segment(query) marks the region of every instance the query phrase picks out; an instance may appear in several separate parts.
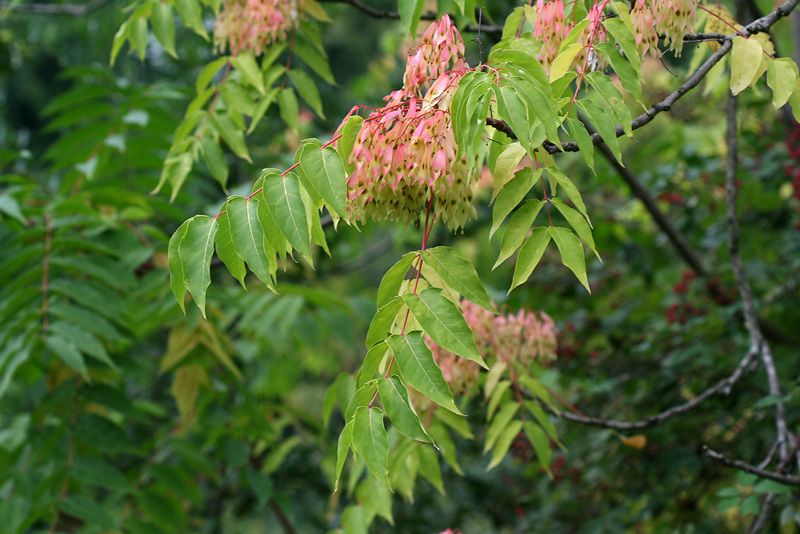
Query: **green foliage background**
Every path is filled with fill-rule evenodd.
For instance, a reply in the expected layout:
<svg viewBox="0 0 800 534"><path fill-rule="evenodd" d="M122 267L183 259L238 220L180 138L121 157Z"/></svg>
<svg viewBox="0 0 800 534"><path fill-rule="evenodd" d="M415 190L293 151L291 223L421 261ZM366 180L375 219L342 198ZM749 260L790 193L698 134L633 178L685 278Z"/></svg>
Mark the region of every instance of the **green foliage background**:
<svg viewBox="0 0 800 534"><path fill-rule="evenodd" d="M150 36L144 61L121 53L112 68L108 60L114 34L127 17L116 4L105 4L81 17L29 14L8 9L0 14L0 89L2 93L0 203L0 524L7 533L50 532L362 532L371 516L373 532L433 533L452 527L470 533L553 532L742 532L750 524L758 494L779 492L772 532L796 532L797 493L764 486L702 456L702 444L758 464L768 452L775 430L763 367L741 381L730 395L711 398L696 409L646 431L645 448L625 446L620 434L553 417L564 450L554 447L550 479L522 440L496 469L486 472L486 406L481 398L457 399L469 426L452 433L458 462L441 462L441 480L412 479L413 501L400 489L394 496L356 468L346 472L341 490L332 494L338 438L349 393L345 385L365 356L364 340L382 275L406 252L419 248L420 231L387 224L324 229L331 256L314 247L315 270L291 260L279 275L278 296L250 276L246 293L216 260L204 319L193 305L184 316L170 291L167 269L168 236L189 216L217 213L227 193L248 195L261 167L288 168L301 139L314 135L326 140L353 104L374 104L402 83L404 32L398 21L374 19L346 5L324 4L334 21L324 27L324 42L337 86L316 79L326 119L303 112L295 132L287 130L274 105L246 141L253 164L235 157L223 142L229 176L224 190L204 165L196 165L172 203L167 192L153 192L201 68L213 59L213 47L195 32L178 25L175 60ZM457 237L435 227L431 245L448 245L473 262L492 299L507 310L536 309L552 315L560 330L558 360L537 370L537 379L580 413L633 421L686 401L731 372L749 346L727 251L723 174L726 83L718 83L703 97L691 95L623 146L625 161L706 266L708 274L694 278L613 166L596 152L596 177L577 154L565 154L558 164L577 183L594 222L594 238L604 263L586 255L591 297L551 249L530 279L506 297L513 274L511 261L492 271L502 236L490 239L489 189L478 195L479 218ZM798 183L798 125L772 110L770 93L763 85L740 97L740 210L742 253L763 321L769 322L791 430L796 429L800 258ZM643 101L654 102L681 83L657 64L646 65ZM489 2L482 23L502 23L514 2ZM684 75L698 44L687 46L681 59L665 56L669 68ZM467 58L472 66L487 55L492 38L482 35L483 47L467 42ZM791 48L789 27L777 27L773 40L785 56ZM454 2L440 2L440 12L457 12ZM333 398L341 408L325 414Z"/></svg>

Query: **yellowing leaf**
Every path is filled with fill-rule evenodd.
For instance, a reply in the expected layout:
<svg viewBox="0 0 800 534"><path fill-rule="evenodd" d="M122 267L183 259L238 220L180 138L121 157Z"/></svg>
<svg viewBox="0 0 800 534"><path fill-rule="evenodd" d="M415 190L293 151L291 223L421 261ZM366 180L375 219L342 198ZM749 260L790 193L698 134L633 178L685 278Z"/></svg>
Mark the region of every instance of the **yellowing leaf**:
<svg viewBox="0 0 800 534"><path fill-rule="evenodd" d="M713 7L708 9L709 15L705 27L705 33L718 33L728 35L733 34L733 27L740 31L743 27L735 21L734 17L725 9L721 7ZM719 48L721 43L714 41L709 41L708 45L715 53Z"/></svg>
<svg viewBox="0 0 800 534"><path fill-rule="evenodd" d="M621 441L626 445L630 447L638 449L642 449L646 446L647 442L646 436L640 434L640 435L631 436L631 437L620 436Z"/></svg>
<svg viewBox="0 0 800 534"><path fill-rule="evenodd" d="M749 86L757 74L761 63L761 58L763 51L760 43L754 39L747 39L738 36L733 38L733 43L731 61L731 80L730 87L732 95L736 95Z"/></svg>
<svg viewBox="0 0 800 534"><path fill-rule="evenodd" d="M198 365L187 365L181 367L176 370L172 385L170 391L175 399L177 406L182 418L187 418L194 410L199 391L201 385L208 386L211 384L206 370Z"/></svg>
<svg viewBox="0 0 800 534"><path fill-rule="evenodd" d="M785 105L794 91L798 77L798 67L790 58L778 58L776 60L767 60L767 83L773 93L773 104L776 110Z"/></svg>
<svg viewBox="0 0 800 534"><path fill-rule="evenodd" d="M571 65L577 55L583 47L583 45L579 43L573 43L567 47L564 51L559 54L553 62L550 72L550 79L551 83L565 75L568 72Z"/></svg>

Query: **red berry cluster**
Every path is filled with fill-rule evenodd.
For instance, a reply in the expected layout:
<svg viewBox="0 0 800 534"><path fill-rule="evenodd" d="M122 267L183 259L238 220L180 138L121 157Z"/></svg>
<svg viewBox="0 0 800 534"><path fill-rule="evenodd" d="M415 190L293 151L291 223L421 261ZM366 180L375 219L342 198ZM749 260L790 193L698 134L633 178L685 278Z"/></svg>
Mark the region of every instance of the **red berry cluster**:
<svg viewBox="0 0 800 534"><path fill-rule="evenodd" d="M533 460L534 452L530 442L524 432L519 432L516 437L512 445L511 452L513 457L523 463L527 463Z"/></svg>
<svg viewBox="0 0 800 534"><path fill-rule="evenodd" d="M680 297L681 301L672 303L665 312L666 321L670 324L677 323L684 324L692 317L704 316L708 314L708 309L698 304L698 299L709 298L718 306L729 306L735 302L738 292L735 287L729 288L718 278L709 279L705 285L705 293L707 297L699 295L692 299L690 293L693 287L699 289L693 282L698 276L694 271L687 271L682 274L681 279L674 284L673 292Z"/></svg>
<svg viewBox="0 0 800 534"><path fill-rule="evenodd" d="M795 123L788 136L785 142L789 155L790 162L784 166L784 172L791 180L793 188L792 198L796 201L800 200L800 123ZM796 208L796 214L799 218L794 221L794 228L800 232L800 204Z"/></svg>
<svg viewBox="0 0 800 534"><path fill-rule="evenodd" d="M667 202L667 203L679 206L684 206L684 198L682 194L677 192L663 192L656 198L659 200Z"/></svg>

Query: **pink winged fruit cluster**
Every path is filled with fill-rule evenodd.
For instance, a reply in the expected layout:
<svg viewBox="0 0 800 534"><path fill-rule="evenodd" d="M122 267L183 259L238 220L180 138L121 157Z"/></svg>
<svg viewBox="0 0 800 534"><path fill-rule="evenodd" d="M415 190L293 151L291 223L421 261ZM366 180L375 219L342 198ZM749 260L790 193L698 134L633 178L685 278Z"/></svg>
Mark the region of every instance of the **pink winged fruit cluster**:
<svg viewBox="0 0 800 534"><path fill-rule="evenodd" d="M386 105L378 109L356 106L349 115L371 109L356 138L350 158L354 168L347 181L349 216L363 223L369 220L396 220L419 223L422 214L432 206L434 216L453 230L462 229L468 220L478 214L473 206L472 177L465 157L458 158L450 114L450 105L459 81L468 70L464 57L464 44L457 30L446 15L427 29L419 46L411 50L407 62L403 87L385 97Z"/></svg>
<svg viewBox="0 0 800 534"><path fill-rule="evenodd" d="M263 52L266 47L273 43L285 40L287 36L298 24L298 15L304 0L228 0L224 5L217 19L214 30L214 37L217 48L222 52L227 47L234 55L241 51L252 52L257 55Z"/></svg>

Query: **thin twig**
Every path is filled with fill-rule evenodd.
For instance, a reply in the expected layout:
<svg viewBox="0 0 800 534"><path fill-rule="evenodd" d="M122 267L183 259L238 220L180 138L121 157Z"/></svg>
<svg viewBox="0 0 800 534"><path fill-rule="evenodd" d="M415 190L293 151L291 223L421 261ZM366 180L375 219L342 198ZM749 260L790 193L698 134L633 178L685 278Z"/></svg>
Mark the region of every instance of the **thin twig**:
<svg viewBox="0 0 800 534"><path fill-rule="evenodd" d="M703 454L711 459L719 462L726 466L736 468L748 473L756 475L760 477L770 479L787 485L800 486L800 477L796 476L788 475L762 469L758 467L739 460L735 460L709 448L707 445L703 445Z"/></svg>
<svg viewBox="0 0 800 534"><path fill-rule="evenodd" d="M93 1L83 5L34 3L32 4L9 2L0 2L0 10L6 10L12 13L22 13L40 15L64 15L77 17L86 15L98 9L108 3L110 0L93 0Z"/></svg>
<svg viewBox="0 0 800 534"><path fill-rule="evenodd" d="M567 412L561 412L560 417L573 422L618 430L634 430L647 428L655 426L670 418L694 409L707 399L718 394L728 395L732 388L744 375L748 371L750 366L756 359L758 352L755 347L751 347L732 374L716 383L687 402L641 420L628 422L590 417Z"/></svg>
<svg viewBox="0 0 800 534"><path fill-rule="evenodd" d="M291 523L286 515L275 500L271 499L268 504L271 509L276 516L283 529L286 534L297 534L297 531Z"/></svg>
<svg viewBox="0 0 800 534"><path fill-rule="evenodd" d="M769 343L764 337L760 328L751 287L747 279L739 249L740 233L736 211L736 204L738 193L736 179L738 163L737 142L736 97L730 95L727 109L727 130L726 134L727 150L725 179L726 197L726 215L729 232L728 244L730 260L741 298L745 324L750 336L751 344L759 348L767 375L770 393L775 399L775 413L780 459L785 459L791 442L786 423L784 406L780 399L781 395L780 383Z"/></svg>

